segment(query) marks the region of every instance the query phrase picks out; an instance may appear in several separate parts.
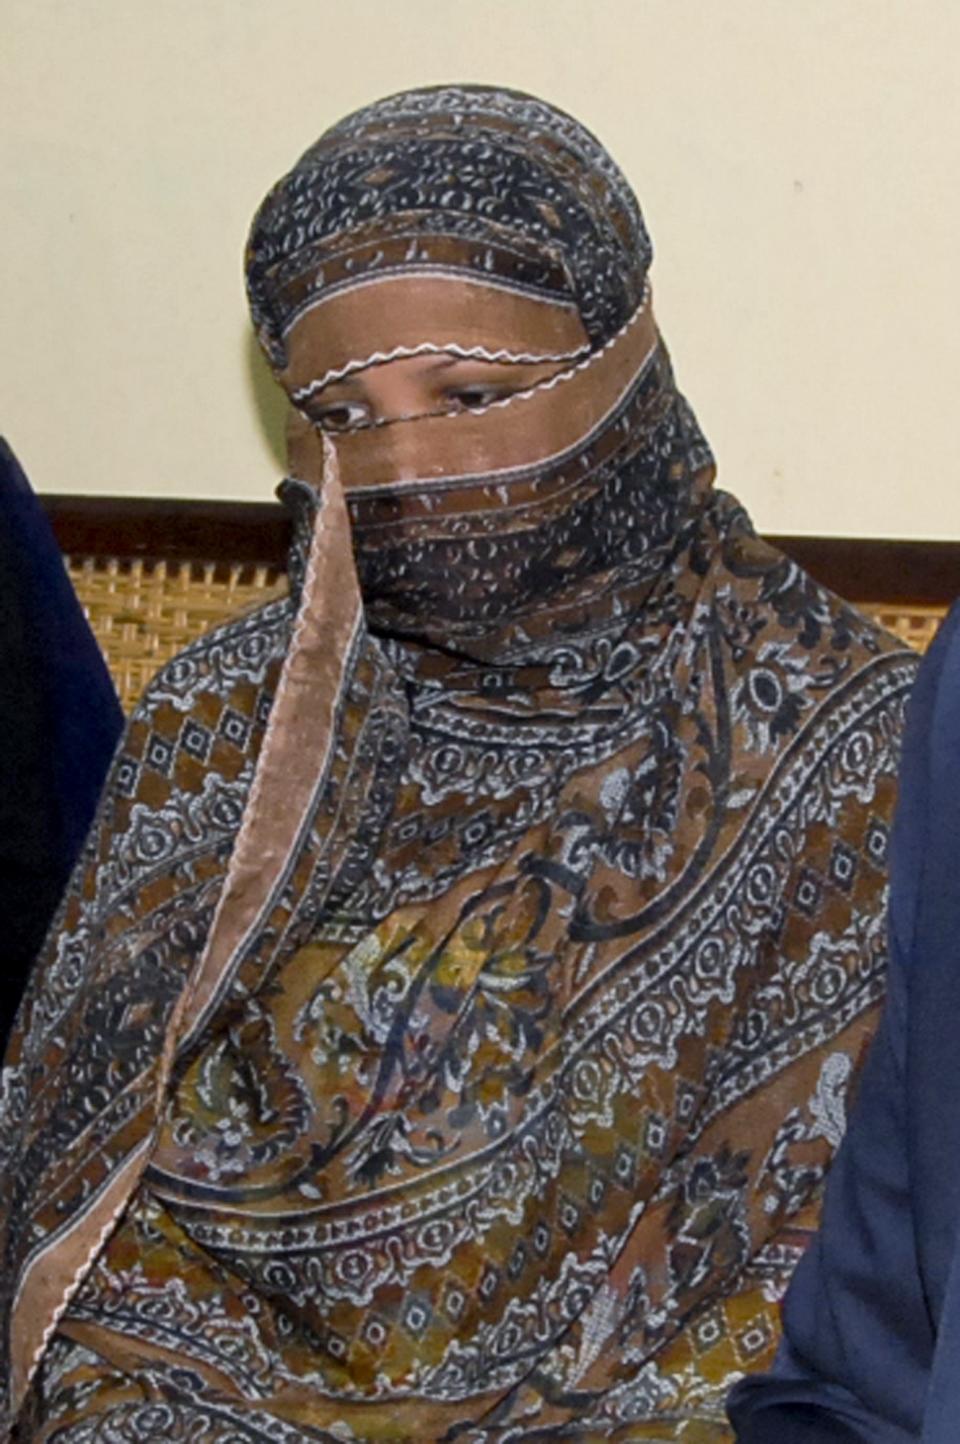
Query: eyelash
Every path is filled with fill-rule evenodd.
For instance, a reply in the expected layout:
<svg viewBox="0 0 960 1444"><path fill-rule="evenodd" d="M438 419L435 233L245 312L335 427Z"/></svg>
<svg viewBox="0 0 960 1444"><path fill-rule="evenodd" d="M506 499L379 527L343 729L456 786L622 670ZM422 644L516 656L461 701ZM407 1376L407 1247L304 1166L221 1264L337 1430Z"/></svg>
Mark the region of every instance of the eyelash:
<svg viewBox="0 0 960 1444"><path fill-rule="evenodd" d="M361 403L342 402L319 411L307 413L309 420L314 426L326 431L339 432L360 428L370 424L366 409ZM350 417L351 412L360 413L356 420ZM335 419L342 416L341 420Z"/></svg>
<svg viewBox="0 0 960 1444"><path fill-rule="evenodd" d="M486 384L478 383L474 386L467 385L451 389L446 393L448 398L457 402L466 409L478 409L514 393L516 388L503 384Z"/></svg>

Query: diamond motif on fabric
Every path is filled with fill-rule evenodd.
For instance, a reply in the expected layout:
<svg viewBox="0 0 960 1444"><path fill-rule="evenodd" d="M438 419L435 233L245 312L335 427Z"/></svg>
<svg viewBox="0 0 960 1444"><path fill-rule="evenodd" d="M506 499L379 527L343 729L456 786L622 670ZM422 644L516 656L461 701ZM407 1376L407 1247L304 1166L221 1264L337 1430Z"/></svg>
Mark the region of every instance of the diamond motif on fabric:
<svg viewBox="0 0 960 1444"><path fill-rule="evenodd" d="M464 1311L467 1301L466 1293L459 1285L451 1283L446 1289L443 1297L442 1308L453 1323L458 1322Z"/></svg>
<svg viewBox="0 0 960 1444"><path fill-rule="evenodd" d="M689 1123L695 1115L697 1108L699 1096L699 1090L693 1085L683 1079L678 1079L676 1085L676 1117L679 1123Z"/></svg>
<svg viewBox="0 0 960 1444"><path fill-rule="evenodd" d="M838 838L834 845L831 854L829 869L829 875L832 882L844 892L849 892L855 881L858 863L858 856L854 849Z"/></svg>
<svg viewBox="0 0 960 1444"><path fill-rule="evenodd" d="M799 911L812 919L820 909L823 889L823 880L813 868L805 867L799 875L794 895L794 904Z"/></svg>
<svg viewBox="0 0 960 1444"><path fill-rule="evenodd" d="M591 1179L588 1189L588 1202L592 1208L599 1208L602 1203L607 1191L607 1185L605 1180L600 1174L594 1174Z"/></svg>
<svg viewBox="0 0 960 1444"><path fill-rule="evenodd" d="M418 813L411 816L406 817L395 826L393 834L393 842L397 845L402 845L414 841L420 833L423 823L422 814Z"/></svg>
<svg viewBox="0 0 960 1444"><path fill-rule="evenodd" d="M413 1295L406 1302L401 1319L404 1328L415 1337L422 1335L429 1325L433 1317L431 1308L426 1298L422 1295Z"/></svg>
<svg viewBox="0 0 960 1444"><path fill-rule="evenodd" d="M141 769L140 762L136 759L124 754L118 760L114 781L117 792L124 797L129 797L133 796L137 788Z"/></svg>
<svg viewBox="0 0 960 1444"><path fill-rule="evenodd" d="M362 1339L374 1349L381 1350L387 1342L390 1330L389 1325L382 1319L376 1315L371 1315L365 1323L361 1332Z"/></svg>
<svg viewBox="0 0 960 1444"><path fill-rule="evenodd" d="M581 1211L575 1202L568 1197L563 1197L560 1202L559 1211L559 1219L561 1226L568 1235L572 1236L579 1230L581 1219Z"/></svg>
<svg viewBox="0 0 960 1444"><path fill-rule="evenodd" d="M483 1302L490 1302L500 1285L501 1277L499 1270L491 1264L487 1264L478 1286L478 1293Z"/></svg>
<svg viewBox="0 0 960 1444"><path fill-rule="evenodd" d="M667 1125L665 1119L657 1114L649 1114L646 1124L644 1139L644 1145L648 1154L657 1157L661 1156L665 1148L668 1137Z"/></svg>
<svg viewBox="0 0 960 1444"><path fill-rule="evenodd" d="M772 1347L775 1341L769 1318L763 1314L759 1314L733 1336L735 1348L740 1361L747 1366Z"/></svg>
<svg viewBox="0 0 960 1444"><path fill-rule="evenodd" d="M695 1323L692 1333L692 1340L694 1348L697 1354L701 1355L710 1351L723 1341L726 1332L722 1313L718 1310L711 1310Z"/></svg>
<svg viewBox="0 0 960 1444"><path fill-rule="evenodd" d="M201 763L207 763L213 743L213 734L210 729L192 719L188 719L181 730L179 742L183 751Z"/></svg>
<svg viewBox="0 0 960 1444"><path fill-rule="evenodd" d="M241 751L245 749L249 740L251 725L250 719L232 708L225 708L221 716L217 731L220 737Z"/></svg>
<svg viewBox="0 0 960 1444"><path fill-rule="evenodd" d="M146 766L164 776L169 776L172 767L175 754L175 746L171 741L157 733L151 733L147 743L144 760Z"/></svg>
<svg viewBox="0 0 960 1444"><path fill-rule="evenodd" d="M483 810L468 819L459 829L460 837L460 845L464 852L470 853L482 847L493 837L496 821L493 813L489 810Z"/></svg>
<svg viewBox="0 0 960 1444"><path fill-rule="evenodd" d="M630 1188L634 1185L637 1158L635 1151L622 1142L617 1149L613 1164L613 1174L616 1181L622 1188Z"/></svg>
<svg viewBox="0 0 960 1444"><path fill-rule="evenodd" d="M511 1281L516 1281L523 1271L527 1258L527 1248L522 1239L517 1242L507 1267L507 1275Z"/></svg>
<svg viewBox="0 0 960 1444"><path fill-rule="evenodd" d="M889 840L889 827L885 821L873 815L869 820L865 838L865 852L868 859L875 867L885 870L887 863Z"/></svg>
<svg viewBox="0 0 960 1444"><path fill-rule="evenodd" d="M332 1332L327 1334L324 1341L328 1353L333 1357L337 1359L342 1359L346 1358L348 1350L347 1341L338 1334Z"/></svg>

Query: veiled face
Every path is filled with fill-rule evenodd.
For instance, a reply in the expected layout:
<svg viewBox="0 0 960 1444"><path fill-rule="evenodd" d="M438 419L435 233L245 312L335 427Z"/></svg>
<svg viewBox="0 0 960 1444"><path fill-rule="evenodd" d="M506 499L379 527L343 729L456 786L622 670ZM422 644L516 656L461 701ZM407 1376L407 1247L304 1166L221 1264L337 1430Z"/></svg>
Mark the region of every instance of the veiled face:
<svg viewBox="0 0 960 1444"><path fill-rule="evenodd" d="M315 479L316 459L311 466L301 445L306 429L338 435L350 444L350 460L341 457L352 486L385 480L381 466L371 464L376 454L395 478L433 473L440 464L437 442L452 440L446 425L437 433L436 418L478 413L535 390L576 365L589 346L577 313L572 308L516 296L490 285L451 278L431 281L395 279L328 300L303 314L292 326L286 340L289 362L279 377L295 408L290 431L292 464L296 453L301 475ZM528 413L527 428L537 423Z"/></svg>
<svg viewBox="0 0 960 1444"><path fill-rule="evenodd" d="M305 399L299 407L305 417L315 426L326 432L335 433L419 417L477 410L525 391L558 374L567 363L499 363L447 354L427 354L370 365L338 381L330 382Z"/></svg>
<svg viewBox="0 0 960 1444"><path fill-rule="evenodd" d="M281 377L293 403L289 441L290 475L320 496L343 494L367 621L392 635L437 640L475 658L498 646L501 633L562 597L564 606L580 607L585 578L602 590L606 574L627 565L629 585L648 585L676 538L679 512L687 495L672 447L675 395L648 304L618 337L596 353L586 349L579 331L565 354L548 356L517 345L515 298L483 285L443 281L448 295L474 291L468 325L447 329L428 308L421 325L432 338L407 355L387 300L404 298L408 283L395 279L351 292L366 305L363 327L323 326L335 314L336 297L305 314L288 331L291 358ZM489 312L506 304L496 330Z"/></svg>
<svg viewBox="0 0 960 1444"><path fill-rule="evenodd" d="M519 297L490 285L452 279L427 281L398 279L359 289L352 296L337 297L306 312L293 325L285 341L289 360L280 378L296 409L313 425L330 432L344 432L400 420L480 409L535 387L573 365L588 349L587 337L573 308Z"/></svg>
<svg viewBox="0 0 960 1444"><path fill-rule="evenodd" d="M652 251L631 187L593 136L572 118L528 96L487 87L451 86L404 93L366 107L328 131L269 192L254 219L247 250L247 286L258 336L292 404L288 429L290 492L318 510L342 493L367 620L386 634L432 641L474 660L501 655L508 631L522 648L535 620L582 611L588 597L640 595L669 561L691 507L713 477L710 454L675 385L652 315L646 278Z"/></svg>

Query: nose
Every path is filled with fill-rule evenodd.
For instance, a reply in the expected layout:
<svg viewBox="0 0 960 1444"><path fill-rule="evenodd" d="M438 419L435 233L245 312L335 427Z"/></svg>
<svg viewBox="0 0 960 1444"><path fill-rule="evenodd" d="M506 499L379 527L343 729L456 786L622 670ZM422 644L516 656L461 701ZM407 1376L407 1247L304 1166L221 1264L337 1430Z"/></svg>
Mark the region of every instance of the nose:
<svg viewBox="0 0 960 1444"><path fill-rule="evenodd" d="M434 443L434 428L444 425L444 418L426 417L422 421L344 433L333 438L338 458L342 482L346 491L409 481L425 481L445 473L447 459L443 448L438 451Z"/></svg>

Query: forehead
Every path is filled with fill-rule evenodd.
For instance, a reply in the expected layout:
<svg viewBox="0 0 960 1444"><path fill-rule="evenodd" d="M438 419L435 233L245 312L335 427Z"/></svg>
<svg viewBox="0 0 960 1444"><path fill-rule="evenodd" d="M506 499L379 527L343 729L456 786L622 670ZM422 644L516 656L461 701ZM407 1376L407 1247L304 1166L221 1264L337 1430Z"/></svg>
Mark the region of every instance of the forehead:
<svg viewBox="0 0 960 1444"><path fill-rule="evenodd" d="M444 350L491 360L526 361L568 360L589 350L588 336L575 303L543 299L465 276L383 276L323 295L294 322L286 338L287 365L278 377L290 394L321 386L379 360Z"/></svg>

